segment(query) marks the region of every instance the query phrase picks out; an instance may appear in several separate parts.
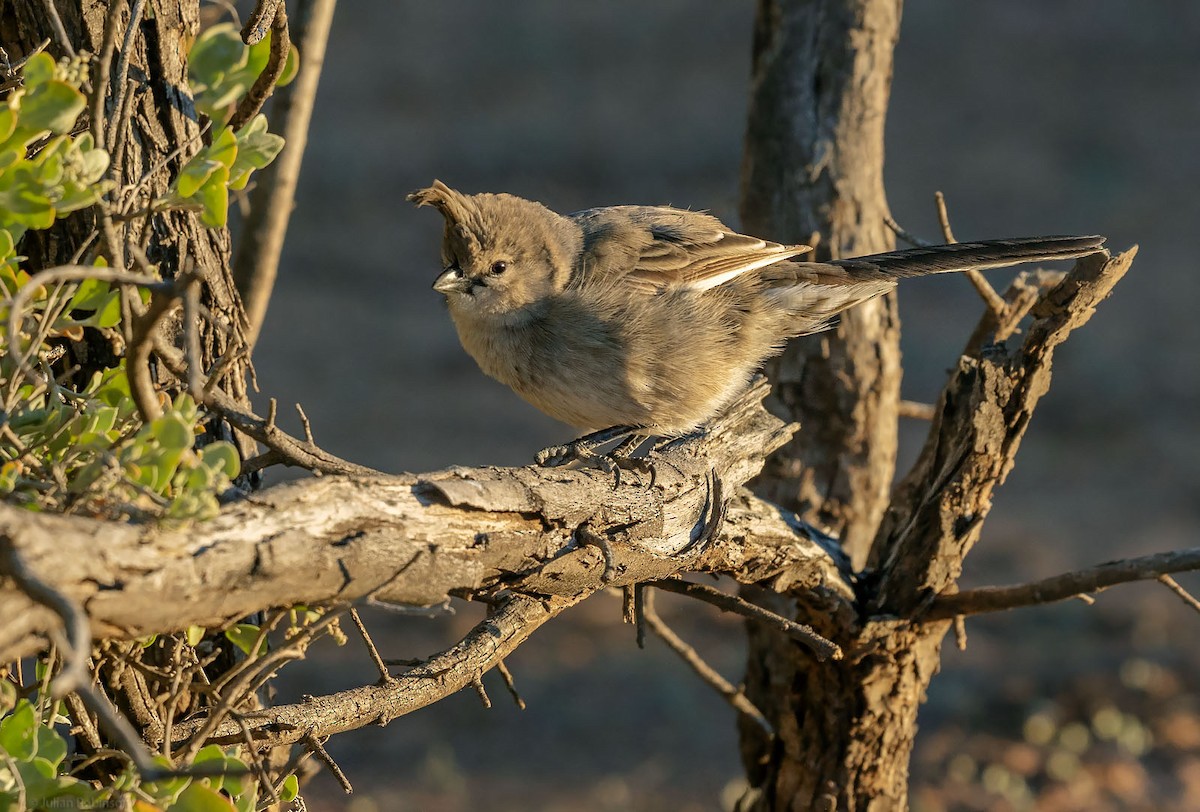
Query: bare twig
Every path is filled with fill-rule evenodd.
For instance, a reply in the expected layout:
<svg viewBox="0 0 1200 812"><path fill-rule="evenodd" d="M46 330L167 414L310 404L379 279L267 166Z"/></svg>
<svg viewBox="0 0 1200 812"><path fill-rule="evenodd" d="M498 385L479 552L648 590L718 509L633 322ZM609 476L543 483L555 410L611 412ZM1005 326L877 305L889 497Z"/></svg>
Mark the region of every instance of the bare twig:
<svg viewBox="0 0 1200 812"><path fill-rule="evenodd" d="M1196 598L1173 578L1170 575L1164 574L1159 576L1157 580L1166 586L1173 592L1187 605L1195 611L1200 612L1200 601Z"/></svg>
<svg viewBox="0 0 1200 812"><path fill-rule="evenodd" d="M492 705L490 698L487 693L481 676L478 676L472 680L472 686L485 709L491 709Z"/></svg>
<svg viewBox="0 0 1200 812"><path fill-rule="evenodd" d="M1091 568L1019 585L1004 587L987 587L938 596L922 619L926 621L943 620L958 615L969 615L993 612L1060 601L1082 594L1101 590L1114 585L1136 581L1156 579L1165 574L1200 569L1200 547L1099 564Z"/></svg>
<svg viewBox="0 0 1200 812"><path fill-rule="evenodd" d="M196 283L186 286L184 297L184 315L185 357L187 368L187 385L192 398L198 402L203 401L203 388L202 359L199 324L199 301L200 287Z"/></svg>
<svg viewBox="0 0 1200 812"><path fill-rule="evenodd" d="M513 595L507 603L480 623L461 641L449 649L428 659L390 683L368 685L291 705L283 705L244 715L258 742L279 745L302 741L308 734L322 736L356 728L374 722L381 724L430 704L473 684L477 676L507 656L539 627L582 598L544 598ZM205 738L213 743L230 743L241 738L238 727L227 721ZM198 726L195 722L177 725L175 736L178 741L193 735Z"/></svg>
<svg viewBox="0 0 1200 812"><path fill-rule="evenodd" d="M127 352L126 371L132 397L144 421L148 423L163 415L159 399L151 377L150 362L159 323L178 304L187 288L199 281L199 275L190 271L184 271L177 275L167 290L156 291L145 313L134 319L131 334L131 344Z"/></svg>
<svg viewBox="0 0 1200 812"><path fill-rule="evenodd" d="M276 8L282 4L283 0L258 0L242 28L240 33L243 42L248 45L254 45L265 37L269 27L276 17ZM236 20L236 8L230 5L230 11Z"/></svg>
<svg viewBox="0 0 1200 812"><path fill-rule="evenodd" d="M965 651L967 647L968 642L964 616L960 615L955 615L953 627L955 637L956 647L961 651Z"/></svg>
<svg viewBox="0 0 1200 812"><path fill-rule="evenodd" d="M521 710L526 710L526 703L517 691L513 677L505 662L501 659L496 663L495 668L502 678L506 688L512 697L517 707Z"/></svg>
<svg viewBox="0 0 1200 812"><path fill-rule="evenodd" d="M808 626L789 619L749 602L711 587L675 578L668 578L649 582L650 586L703 601L717 607L723 611L736 613L757 620L784 632L794 639L807 645L819 659L841 659L843 655L841 648Z"/></svg>
<svg viewBox="0 0 1200 812"><path fill-rule="evenodd" d="M102 696L89 682L76 687L75 691L87 709L91 711L108 734L123 751L127 754L143 777L151 778L163 772L153 760L149 751L136 731L126 718L115 710L107 698Z"/></svg>
<svg viewBox="0 0 1200 812"><path fill-rule="evenodd" d="M266 101L270 96L285 67L290 45L286 8L284 2L276 2L271 27L271 39L269 57L266 65L238 106L228 125L232 130L237 131L257 115ZM254 21L253 16L247 24L248 28Z"/></svg>
<svg viewBox="0 0 1200 812"><path fill-rule="evenodd" d="M300 418L305 436L306 442L311 445L316 445L310 422L308 417L300 404L296 402L295 408Z"/></svg>
<svg viewBox="0 0 1200 812"><path fill-rule="evenodd" d="M350 608L349 615L362 638L369 654L380 674L382 682L390 682L394 679L379 653L356 608Z"/></svg>
<svg viewBox="0 0 1200 812"><path fill-rule="evenodd" d="M130 18L118 57L117 70L113 77L113 111L119 114L122 108L127 91L126 83L133 43L144 12L145 0L133 0L130 9ZM118 127L119 116L110 121L105 145L112 151L120 134Z"/></svg>
<svg viewBox="0 0 1200 812"><path fill-rule="evenodd" d="M247 343L252 346L256 343L271 296L295 195L335 6L337 0L309 0L300 12L298 44L303 57L295 81L278 91L272 115L287 145L275 162L257 175L257 184L251 196L251 209L235 254L233 270L236 285L244 301L248 325L245 336Z"/></svg>
<svg viewBox="0 0 1200 812"><path fill-rule="evenodd" d="M736 710L759 726L769 738L774 738L774 730L760 710L746 697L744 693L726 680L702 659L697 652L674 633L660 618L653 607L652 592L645 601L643 611L647 626L657 635L691 667L703 681L715 690Z"/></svg>
<svg viewBox="0 0 1200 812"><path fill-rule="evenodd" d="M95 145L101 147L107 145L104 124L106 107L105 103L110 87L110 74L120 16L109 3L100 53L95 63L96 70L93 80L91 103L91 130Z"/></svg>
<svg viewBox="0 0 1200 812"><path fill-rule="evenodd" d="M43 0L43 5L56 41L65 54L73 58L76 56L76 52L68 37L64 26L55 4L55 0Z"/></svg>
<svg viewBox="0 0 1200 812"><path fill-rule="evenodd" d="M944 240L947 244L953 244L957 242L951 228L944 194L939 190L935 192L935 204L937 216Z"/></svg>
<svg viewBox="0 0 1200 812"><path fill-rule="evenodd" d="M353 788L347 777L323 746L321 740L314 734L310 732L305 737L304 741L310 749L329 769L331 773L339 782L346 794L353 794Z"/></svg>
<svg viewBox="0 0 1200 812"><path fill-rule="evenodd" d="M933 419L935 412L935 405L933 404L907 400L901 400L898 405L898 415L901 417L928 421Z"/></svg>
<svg viewBox="0 0 1200 812"><path fill-rule="evenodd" d="M974 269L969 269L963 273L998 320L1002 321L1007 307L1003 298L999 295L981 272ZM951 228L944 194L940 190L935 192L935 203L938 219L944 239L947 244L957 243Z"/></svg>
<svg viewBox="0 0 1200 812"><path fill-rule="evenodd" d="M171 289L172 285L153 277L127 273L119 269L77 265L63 265L34 274L29 281L13 298L9 311L6 340L9 352L15 363L19 374L32 381L38 380L36 374L28 362L28 355L20 350L19 340L21 323L30 298L43 286L59 282L92 279L120 285L146 287L154 291ZM30 349L36 350L36 344Z"/></svg>

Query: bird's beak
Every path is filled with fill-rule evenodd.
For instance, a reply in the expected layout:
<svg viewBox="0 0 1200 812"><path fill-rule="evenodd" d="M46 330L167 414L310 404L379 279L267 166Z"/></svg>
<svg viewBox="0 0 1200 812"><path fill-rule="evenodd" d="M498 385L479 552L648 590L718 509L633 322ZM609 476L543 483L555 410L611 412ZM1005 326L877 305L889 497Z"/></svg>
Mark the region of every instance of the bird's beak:
<svg viewBox="0 0 1200 812"><path fill-rule="evenodd" d="M460 269L453 268L446 271L437 278L432 286L434 290L444 295L448 295L453 292L464 293L471 287L471 281L463 273Z"/></svg>

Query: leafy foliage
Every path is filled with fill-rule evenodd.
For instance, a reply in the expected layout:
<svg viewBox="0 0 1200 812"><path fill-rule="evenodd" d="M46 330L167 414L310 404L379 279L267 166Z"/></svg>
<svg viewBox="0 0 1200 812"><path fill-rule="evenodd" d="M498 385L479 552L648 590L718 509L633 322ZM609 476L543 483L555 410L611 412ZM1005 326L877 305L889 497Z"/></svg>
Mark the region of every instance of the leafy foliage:
<svg viewBox="0 0 1200 812"><path fill-rule="evenodd" d="M0 104L0 263L12 263L12 247L28 229L45 229L70 212L96 204L113 183L102 179L109 165L109 154L95 144L89 133L73 139L70 133L87 100L78 87L86 76L86 67L79 61L56 63L48 54L40 53L29 59L24 70L22 86L10 93Z"/></svg>
<svg viewBox="0 0 1200 812"><path fill-rule="evenodd" d="M0 809L125 808L118 799L124 797L135 799L133 808L143 812L252 812L257 806L259 791L257 783L249 778L249 765L236 755L237 748L224 749L214 744L201 749L192 764L214 775L143 781L133 770L126 770L111 784L100 788L71 774L72 762L68 758L68 742L56 728L70 724L55 703L17 699L15 686L6 680L0 682L0 768ZM282 786L281 801L291 801L297 796L298 784L294 776ZM154 760L166 770L171 766L161 755Z"/></svg>
<svg viewBox="0 0 1200 812"><path fill-rule="evenodd" d="M244 190L252 173L270 164L282 149L285 139L267 131L266 117L258 114L236 133L226 125L237 105L267 64L270 51L270 36L251 46L244 45L232 24L222 23L209 28L196 40L189 57L189 75L198 109L219 125L210 144L191 158L181 171L174 186L172 203L192 202L199 205L202 222L211 227L222 227L227 224L229 191ZM296 51L291 48L279 84L285 84L293 78L298 66Z"/></svg>
<svg viewBox="0 0 1200 812"><path fill-rule="evenodd" d="M241 464L236 448L224 441L197 444L210 419L188 394L159 393L160 416L146 422L134 405L124 359L101 366L83 381L70 361L80 344L120 359L130 335L130 317L150 302L147 288L115 283L102 258L84 260L99 268L94 278L70 279L42 274L19 253L26 238L73 212L92 207L113 207L116 197L109 153L79 123L87 105L88 56L58 61L42 52L25 61L19 81L0 92L0 336L0 499L34 510L157 521L202 521L218 512L218 497L230 488ZM37 685L22 684L8 668L0 666L0 809L109 808L195 812L256 809L264 789L247 765L257 754L213 746L201 748L191 764L205 774L145 781L130 767L95 767L68 741L62 707L47 697L49 659L37 661ZM174 208L199 209L204 224L214 228L226 225L230 193L245 189L253 172L268 165L283 148L283 139L268 132L266 117L258 115L235 133L225 122L269 58L269 41L247 48L228 24L207 30L191 53L197 107L215 124L208 142L183 164L167 196L148 202L151 213ZM193 626L177 639L193 648L219 640L255 659L265 653L265 631L248 624L234 627L225 635ZM297 798L298 781L292 774L274 788L284 803ZM291 54L282 81L289 80L297 65ZM300 610L307 625L321 616L317 611ZM157 760L164 769L174 766L161 755ZM142 265L152 277L158 270Z"/></svg>
<svg viewBox="0 0 1200 812"><path fill-rule="evenodd" d="M34 509L72 510L96 515L204 519L217 513L217 495L229 488L240 464L235 448L222 441L194 448L204 420L191 397L181 395L164 403L165 414L144 426L133 405L123 363L99 372L78 392L57 383L48 365L63 351L62 341L80 341L89 327L118 344L122 313L120 291L97 279L25 289L35 281L22 267L16 246L27 231L44 229L69 212L99 203L113 184L103 178L110 158L86 133L74 139L69 135L86 101L79 87L87 73L80 60L57 62L42 52L26 62L22 85L0 103L0 302L0 323L9 323L14 296L25 291L29 304L14 324L16 342L0 359L0 381L5 417L0 443L0 496ZM197 157L220 167L219 188L206 176L191 191L208 184L207 196L224 218L230 169L236 169L243 185L249 172L272 159L283 141L262 146L268 135L264 118L237 135L227 131ZM29 362L42 367L37 378L24 375L21 367ZM189 183L195 177L185 169L178 183ZM238 138L248 146L238 162Z"/></svg>

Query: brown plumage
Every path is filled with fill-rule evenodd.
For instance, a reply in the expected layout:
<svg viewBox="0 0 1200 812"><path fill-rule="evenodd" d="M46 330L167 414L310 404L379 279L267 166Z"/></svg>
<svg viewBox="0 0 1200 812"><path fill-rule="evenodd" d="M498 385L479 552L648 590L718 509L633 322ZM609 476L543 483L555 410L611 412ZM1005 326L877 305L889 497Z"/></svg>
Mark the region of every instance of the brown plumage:
<svg viewBox="0 0 1200 812"><path fill-rule="evenodd" d="M433 285L445 298L463 346L484 371L551 416L583 430L629 425L648 435L681 436L703 424L740 393L762 362L791 338L827 329L842 310L895 288L897 278L1081 256L1099 250L1103 237L1024 238L929 247L821 263L794 260L809 247L782 245L734 232L708 214L664 207L616 206L561 216L537 203L506 194L464 195L438 181L408 197L419 206L434 205L444 216L443 273Z"/></svg>

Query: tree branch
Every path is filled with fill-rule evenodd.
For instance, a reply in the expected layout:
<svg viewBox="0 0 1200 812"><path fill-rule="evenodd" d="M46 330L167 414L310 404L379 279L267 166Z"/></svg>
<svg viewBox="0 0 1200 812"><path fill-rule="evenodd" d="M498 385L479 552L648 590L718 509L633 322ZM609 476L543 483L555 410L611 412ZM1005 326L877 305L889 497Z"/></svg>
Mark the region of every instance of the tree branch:
<svg viewBox="0 0 1200 812"><path fill-rule="evenodd" d="M298 74L291 84L279 90L272 109L272 116L287 145L274 163L261 172L251 199L251 209L238 244L233 265L234 278L244 302L248 323L245 340L252 346L256 343L273 289L288 223L294 206L294 199L336 0L309 0L301 7L299 45L302 58Z"/></svg>
<svg viewBox="0 0 1200 812"><path fill-rule="evenodd" d="M1112 258L1103 252L1079 259L1070 273L1030 305L1034 320L1021 344L1010 351L999 344L980 357L963 355L941 395L925 445L915 465L896 490L873 547L869 567L882 573L878 590L869 608L870 613L907 617L916 612L927 595L941 593L958 578L963 558L978 538L980 528L991 507L991 494L1012 468L1018 447L1037 403L1049 388L1054 352L1072 331L1086 322L1130 267L1136 253L1136 247Z"/></svg>
<svg viewBox="0 0 1200 812"><path fill-rule="evenodd" d="M994 612L1060 601L1123 583L1156 579L1165 574L1200 569L1200 547L1099 564L1092 568L1064 574L1024 584L1004 587L985 587L952 594L942 595L935 599L927 613L922 616L923 621L943 620L956 616Z"/></svg>
<svg viewBox="0 0 1200 812"><path fill-rule="evenodd" d="M33 573L84 606L97 637L129 638L199 625L211 628L269 607L354 601L369 596L392 603L426 606L443 602L448 594L507 588L540 595L580 597L603 587L601 553L576 543L575 530L585 522L607 538L617 564L612 586L662 578L687 570L709 568L729 573L743 582L824 588L844 602L851 593L834 558L816 543L795 543L796 531L775 507L743 495L732 503L720 536L704 552L680 555L704 528L710 466L732 490L756 474L764 456L790 436L791 430L760 407L768 385L761 381L711 432L654 456L658 477L652 489L633 482L614 488L610 476L597 470L456 468L424 475L325 477L283 484L224 508L217 519L185 527L131 525L36 513L0 505L0 538L9 538ZM0 583L0 616L12 619L0 629L0 661L25 655L42 648L41 634L57 625L57 617L31 600L14 583Z"/></svg>
<svg viewBox="0 0 1200 812"><path fill-rule="evenodd" d="M382 725L435 702L477 682L483 674L498 664L542 625L579 601L584 596L543 598L511 594L504 604L475 627L461 642L387 683L378 683L242 715L241 719L256 741L273 746L303 741L310 736L322 737L372 724ZM228 719L215 729L205 741L232 744L244 735L242 726ZM202 728L204 719L178 724L173 732L176 742L182 742Z"/></svg>

